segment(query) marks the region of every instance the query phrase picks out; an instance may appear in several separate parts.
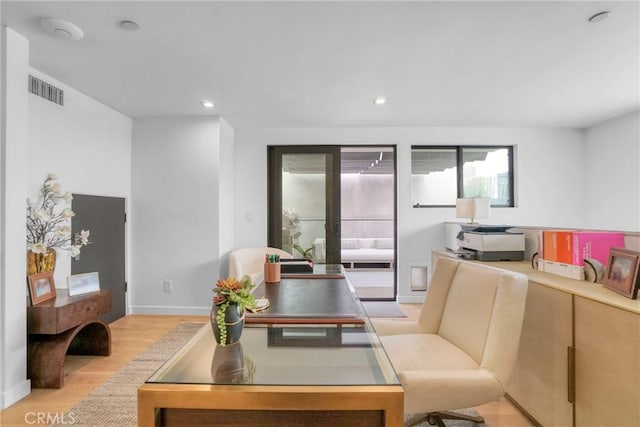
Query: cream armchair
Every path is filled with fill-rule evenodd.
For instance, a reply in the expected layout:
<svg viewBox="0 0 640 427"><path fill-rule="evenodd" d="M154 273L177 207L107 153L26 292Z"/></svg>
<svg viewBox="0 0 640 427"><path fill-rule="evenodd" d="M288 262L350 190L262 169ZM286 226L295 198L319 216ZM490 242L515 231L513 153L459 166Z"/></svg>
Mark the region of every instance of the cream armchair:
<svg viewBox="0 0 640 427"><path fill-rule="evenodd" d="M444 427L443 418L469 419L480 424L484 420L480 417L469 417L447 411L475 406L497 400L503 396L516 360L524 312L528 281L525 275L498 269L485 264L474 263L452 259L440 258L431 279L425 301L417 321L390 319L371 319L373 324L405 390L405 414L415 415L404 424L410 426L426 421Z"/></svg>
<svg viewBox="0 0 640 427"><path fill-rule="evenodd" d="M264 270L265 254L279 254L281 259L288 259L293 257L290 254L278 248L264 247L252 247L248 248L237 249L231 252L229 260L229 275L239 279L244 275L249 275L255 284L261 283Z"/></svg>

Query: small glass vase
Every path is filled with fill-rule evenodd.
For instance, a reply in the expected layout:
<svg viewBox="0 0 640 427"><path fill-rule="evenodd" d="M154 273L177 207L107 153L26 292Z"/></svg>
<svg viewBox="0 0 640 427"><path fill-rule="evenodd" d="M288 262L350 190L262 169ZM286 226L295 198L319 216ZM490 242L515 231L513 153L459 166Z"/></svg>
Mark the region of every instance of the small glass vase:
<svg viewBox="0 0 640 427"><path fill-rule="evenodd" d="M217 343L222 346L232 344L238 342L242 334L244 323L244 310L237 304L229 304L226 309L224 322L226 330L226 338L223 343L221 339L225 334L220 331L216 318L220 305L213 305L210 316L213 332Z"/></svg>
<svg viewBox="0 0 640 427"><path fill-rule="evenodd" d="M52 248L48 248L46 254L35 253L31 251L32 250L27 251L27 273L29 276L40 273L46 272L50 272L54 271L56 262L56 251Z"/></svg>

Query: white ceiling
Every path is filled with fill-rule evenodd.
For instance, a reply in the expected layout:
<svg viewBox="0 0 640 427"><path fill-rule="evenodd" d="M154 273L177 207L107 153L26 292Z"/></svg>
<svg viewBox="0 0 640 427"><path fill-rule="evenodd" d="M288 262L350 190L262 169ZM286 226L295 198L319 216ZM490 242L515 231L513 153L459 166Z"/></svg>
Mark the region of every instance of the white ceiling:
<svg viewBox="0 0 640 427"><path fill-rule="evenodd" d="M510 1L314 2L119 1L21 2L2 1L1 9L2 22L30 39L31 66L131 117L219 114L234 127L437 126L560 127L585 127L640 108L640 2L583 1L539 2ZM38 23L42 17L58 17L72 22L84 30L85 38L74 42L49 35ZM589 24L586 18L603 10L613 11L610 18L598 24ZM123 19L134 20L142 28L137 32L126 32L117 25ZM217 108L206 112L200 104L201 99L213 99ZM385 106L374 106L371 99L382 94L389 99Z"/></svg>

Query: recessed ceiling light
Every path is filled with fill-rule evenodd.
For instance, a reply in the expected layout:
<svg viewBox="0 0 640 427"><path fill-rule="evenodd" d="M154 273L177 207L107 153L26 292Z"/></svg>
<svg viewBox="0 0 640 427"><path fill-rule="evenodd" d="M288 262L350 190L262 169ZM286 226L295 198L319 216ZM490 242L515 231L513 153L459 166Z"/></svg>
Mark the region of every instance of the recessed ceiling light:
<svg viewBox="0 0 640 427"><path fill-rule="evenodd" d="M139 26L136 22L129 20L122 20L119 25L123 29L129 31L138 31L140 27Z"/></svg>
<svg viewBox="0 0 640 427"><path fill-rule="evenodd" d="M214 103L212 101L208 100L202 100L201 103L203 107L208 108L214 108Z"/></svg>
<svg viewBox="0 0 640 427"><path fill-rule="evenodd" d="M386 103L386 98L382 96L381 96L374 98L373 103L376 105L381 105Z"/></svg>
<svg viewBox="0 0 640 427"><path fill-rule="evenodd" d="M82 30L76 25L64 20L56 18L44 18L40 20L41 24L46 30L55 35L61 38L69 39L74 40L78 40L82 39L84 35Z"/></svg>
<svg viewBox="0 0 640 427"><path fill-rule="evenodd" d="M596 14L590 17L588 20L591 23L595 23L600 22L606 19L611 15L611 11L604 11Z"/></svg>

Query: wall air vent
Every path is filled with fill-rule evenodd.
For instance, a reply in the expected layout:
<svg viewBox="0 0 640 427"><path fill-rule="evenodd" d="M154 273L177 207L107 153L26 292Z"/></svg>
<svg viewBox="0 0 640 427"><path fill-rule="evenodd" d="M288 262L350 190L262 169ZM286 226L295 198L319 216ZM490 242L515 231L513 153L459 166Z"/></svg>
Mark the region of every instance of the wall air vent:
<svg viewBox="0 0 640 427"><path fill-rule="evenodd" d="M29 75L29 92L35 95L43 98L62 106L64 105L64 91L50 84L31 75Z"/></svg>

